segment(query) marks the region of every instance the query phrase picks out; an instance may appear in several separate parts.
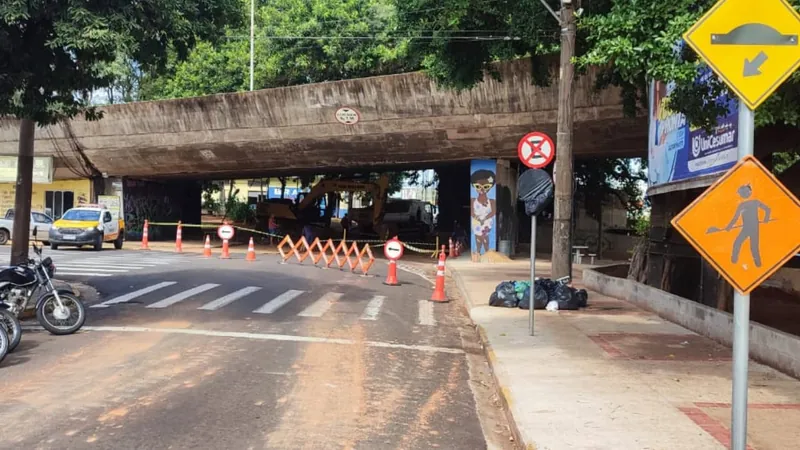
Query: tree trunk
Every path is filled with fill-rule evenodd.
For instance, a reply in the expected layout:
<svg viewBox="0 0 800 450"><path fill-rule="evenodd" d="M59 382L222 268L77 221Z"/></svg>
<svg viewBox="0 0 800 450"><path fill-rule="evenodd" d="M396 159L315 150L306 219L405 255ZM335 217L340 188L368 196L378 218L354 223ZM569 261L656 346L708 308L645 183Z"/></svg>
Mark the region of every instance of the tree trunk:
<svg viewBox="0 0 800 450"><path fill-rule="evenodd" d="M561 46L558 117L555 156L555 192L552 255L552 278L571 276L572 271L571 262L573 202L573 151L572 147L574 100L573 90L574 68L572 61L575 50L576 25L572 7L562 3L561 14Z"/></svg>
<svg viewBox="0 0 800 450"><path fill-rule="evenodd" d="M28 119L22 119L20 124L15 201L15 212L13 226L11 255L10 264L17 265L28 261L28 249L30 229L30 221L32 186L32 177L34 157L34 141L35 121Z"/></svg>

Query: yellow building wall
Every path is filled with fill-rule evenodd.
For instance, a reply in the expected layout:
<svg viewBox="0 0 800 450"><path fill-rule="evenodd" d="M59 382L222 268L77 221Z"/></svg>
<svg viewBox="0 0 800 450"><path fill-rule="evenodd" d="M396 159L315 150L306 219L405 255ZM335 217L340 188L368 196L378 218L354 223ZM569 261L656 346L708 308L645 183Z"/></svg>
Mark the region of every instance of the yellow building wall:
<svg viewBox="0 0 800 450"><path fill-rule="evenodd" d="M91 184L90 180L84 179L76 180L55 180L50 184L33 184L32 190L31 207L32 211L44 212L45 206L45 191L72 191L74 194L74 205L76 206L82 203L89 203L91 200ZM4 216L7 210L14 207L16 183L0 183L0 215Z"/></svg>

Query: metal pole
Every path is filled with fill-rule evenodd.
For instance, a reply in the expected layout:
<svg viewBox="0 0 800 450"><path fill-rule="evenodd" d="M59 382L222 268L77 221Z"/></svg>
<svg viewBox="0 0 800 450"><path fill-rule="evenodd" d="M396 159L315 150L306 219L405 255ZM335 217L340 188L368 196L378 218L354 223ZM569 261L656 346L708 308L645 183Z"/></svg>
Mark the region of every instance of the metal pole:
<svg viewBox="0 0 800 450"><path fill-rule="evenodd" d="M534 334L534 309L535 287L535 270L536 248L536 228L537 224L536 215L531 215L531 238L530 261L530 283L531 281L529 300L529 333L532 337Z"/></svg>
<svg viewBox="0 0 800 450"><path fill-rule="evenodd" d="M255 1L257 0L251 0L250 17L250 69L249 90L252 91L254 90L254 31Z"/></svg>
<svg viewBox="0 0 800 450"><path fill-rule="evenodd" d="M732 450L745 450L747 445L747 412L749 345L749 320L750 296L734 292L734 310L732 394L731 445ZM753 155L754 137L754 112L740 99L738 118L738 155L739 159L749 155Z"/></svg>

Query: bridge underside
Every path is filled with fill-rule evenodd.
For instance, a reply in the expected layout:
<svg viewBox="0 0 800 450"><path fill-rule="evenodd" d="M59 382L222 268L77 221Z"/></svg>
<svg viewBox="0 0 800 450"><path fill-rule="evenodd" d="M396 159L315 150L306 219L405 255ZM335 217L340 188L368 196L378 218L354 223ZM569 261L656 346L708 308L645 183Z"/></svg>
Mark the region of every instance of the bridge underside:
<svg viewBox="0 0 800 450"><path fill-rule="evenodd" d="M101 174L146 178L217 178L290 174L331 171L374 170L428 167L478 158L516 158L516 144L525 133L537 130L556 138L557 94L556 86L540 88L530 84L530 61L520 60L500 65L501 81L488 78L473 89L458 93L441 89L422 74L415 73L176 100L115 105L104 108L105 116L100 122L73 121L37 131L36 155L54 155L57 159L88 160ZM575 81L575 156L646 156L647 117L624 118L618 90L610 89L599 92L593 89L593 72ZM17 153L17 125L11 121L0 122L0 155ZM360 111L360 121L354 125L343 125L335 120L335 111L344 105Z"/></svg>

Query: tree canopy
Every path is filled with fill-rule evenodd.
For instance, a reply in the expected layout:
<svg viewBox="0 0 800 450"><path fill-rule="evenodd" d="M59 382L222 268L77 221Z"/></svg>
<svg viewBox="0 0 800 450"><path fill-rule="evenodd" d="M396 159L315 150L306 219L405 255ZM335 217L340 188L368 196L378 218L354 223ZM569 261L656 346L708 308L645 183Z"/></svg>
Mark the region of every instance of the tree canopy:
<svg viewBox="0 0 800 450"><path fill-rule="evenodd" d="M86 111L91 119L97 110L88 106L88 92L112 85L115 79L109 67L121 58L135 61L143 67L160 67L165 62L168 47L179 57L185 56L199 38L216 36L223 25L240 19L238 0L156 0L144 2L117 0L90 2L75 0L45 1L7 0L0 3L0 114L29 119L41 124L48 124Z"/></svg>
<svg viewBox="0 0 800 450"><path fill-rule="evenodd" d="M408 41L396 36L397 18L394 7L385 0L275 0L257 8L256 19L254 84L256 89L337 80L403 72L416 69L420 66L407 53ZM161 76L147 77L142 87L142 97L146 99L177 98L247 90L249 86L249 23L238 27L228 27L221 43L202 42L192 51L185 62L171 64L168 72Z"/></svg>

